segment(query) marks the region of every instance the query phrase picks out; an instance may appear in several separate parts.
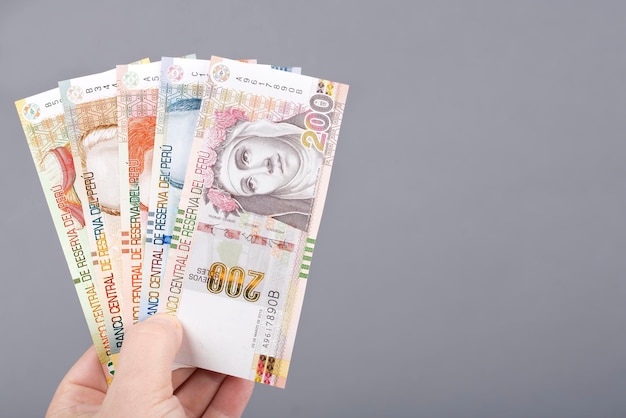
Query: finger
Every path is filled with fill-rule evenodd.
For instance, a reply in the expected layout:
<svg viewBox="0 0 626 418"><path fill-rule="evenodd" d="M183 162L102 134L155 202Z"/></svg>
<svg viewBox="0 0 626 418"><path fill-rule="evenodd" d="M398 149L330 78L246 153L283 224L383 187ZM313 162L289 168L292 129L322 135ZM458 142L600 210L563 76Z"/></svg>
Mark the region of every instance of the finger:
<svg viewBox="0 0 626 418"><path fill-rule="evenodd" d="M172 385L174 392L195 372L196 368L188 367L184 367L186 368L181 368L177 369L172 372Z"/></svg>
<svg viewBox="0 0 626 418"><path fill-rule="evenodd" d="M197 417L202 415L215 396L226 376L220 373L201 369L197 369L189 378L175 393L181 404L186 410L188 416Z"/></svg>
<svg viewBox="0 0 626 418"><path fill-rule="evenodd" d="M254 389L254 382L252 381L231 376L227 376L203 416L203 418L237 418L241 417Z"/></svg>
<svg viewBox="0 0 626 418"><path fill-rule="evenodd" d="M96 411L103 400L107 391L108 387L104 373L95 349L93 346L88 349L68 372L62 380L58 387L48 408L46 416L51 417L74 415L80 413L91 415Z"/></svg>
<svg viewBox="0 0 626 418"><path fill-rule="evenodd" d="M86 351L72 367L65 376L61 383L62 384L67 383L95 390L103 393L107 392L108 386L105 375L104 376L102 365L99 360L98 355L94 346L92 346Z"/></svg>
<svg viewBox="0 0 626 418"><path fill-rule="evenodd" d="M167 394L172 395L172 376L171 372L173 360L182 341L182 329L180 323L173 317L166 314L157 314L131 327L125 336L125 340L119 358L115 377L111 386L111 390L128 390L132 392Z"/></svg>

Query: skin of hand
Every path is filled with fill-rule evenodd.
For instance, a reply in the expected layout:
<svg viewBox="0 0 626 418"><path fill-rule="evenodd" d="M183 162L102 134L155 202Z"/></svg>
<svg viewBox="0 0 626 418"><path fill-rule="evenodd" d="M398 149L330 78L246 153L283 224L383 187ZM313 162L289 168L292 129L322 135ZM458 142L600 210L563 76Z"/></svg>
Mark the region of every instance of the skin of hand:
<svg viewBox="0 0 626 418"><path fill-rule="evenodd" d="M182 328L177 319L166 314L157 314L129 328L125 336L125 341L119 357L113 382L108 386L94 347L90 348L67 373L58 387L46 414L47 418L72 417L131 417L135 418L150 417L217 417L221 418L240 417L249 401L255 382L201 369L185 368L172 371L172 363L182 341Z"/></svg>

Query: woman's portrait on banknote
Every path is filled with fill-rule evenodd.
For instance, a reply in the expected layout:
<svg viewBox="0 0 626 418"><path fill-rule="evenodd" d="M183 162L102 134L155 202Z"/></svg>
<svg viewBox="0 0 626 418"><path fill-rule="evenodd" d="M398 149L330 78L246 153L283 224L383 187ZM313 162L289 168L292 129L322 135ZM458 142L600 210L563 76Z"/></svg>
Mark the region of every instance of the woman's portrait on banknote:
<svg viewBox="0 0 626 418"><path fill-rule="evenodd" d="M97 197L100 208L103 212L116 216L120 216L120 179L118 129L117 125L101 125L86 132L81 139L79 148L80 156L85 170L92 173L97 183ZM155 122L154 116L130 118L128 122L128 134L129 160L132 164L132 168L137 172L137 179L141 192L141 210L146 212L148 208L152 162Z"/></svg>
<svg viewBox="0 0 626 418"><path fill-rule="evenodd" d="M272 217L300 230L307 228L317 180L317 174L322 164L323 156L318 150L302 146L301 136L304 131L300 118L296 116L284 121L275 122L264 119L249 122L242 111L230 109L217 112L217 126L206 131L219 132L220 138L206 139L214 149L216 158L213 168L213 186L204 190L205 203L226 214L244 211ZM169 105L168 112L167 142L173 146L172 167L170 174L170 186L182 188L187 168L191 144L201 103L200 99L184 99Z"/></svg>
<svg viewBox="0 0 626 418"><path fill-rule="evenodd" d="M97 201L100 208L103 212L116 216L120 216L120 189L119 154L118 139L117 137L118 129L117 125L101 125L86 131L80 139L78 148L83 167L86 172L92 173L97 185L97 190L93 190L96 194Z"/></svg>
<svg viewBox="0 0 626 418"><path fill-rule="evenodd" d="M53 185L52 189L58 204L63 206L62 209L68 211L76 222L79 228L84 227L85 221L80 200L74 188L74 183L76 179L76 173L69 143L65 145L53 148L46 152L39 164L39 171L45 172Z"/></svg>
<svg viewBox="0 0 626 418"><path fill-rule="evenodd" d="M269 216L301 230L306 230L315 193L318 174L323 158L322 153L313 148L304 147L301 140L304 129L295 123L296 118L286 121L275 122L265 119L250 121L239 118L233 125L225 129L223 141L215 148L217 159L213 167L214 183L211 189L206 189L205 200L213 200L210 194L214 191L229 194L243 210L261 215Z"/></svg>
<svg viewBox="0 0 626 418"><path fill-rule="evenodd" d="M165 143L172 146L171 153L171 167L169 171L169 178L170 186L178 189L182 189L186 174L188 161L199 111L201 103L201 99L197 98L188 98L171 102L167 107L166 112L166 135Z"/></svg>
<svg viewBox="0 0 626 418"><path fill-rule="evenodd" d="M142 215L147 212L149 206L150 188L150 183L152 168L153 155L156 120L156 116L142 116L138 117L133 117L128 120L128 150L129 170L135 174L129 178L129 182L136 182L140 192L140 207Z"/></svg>

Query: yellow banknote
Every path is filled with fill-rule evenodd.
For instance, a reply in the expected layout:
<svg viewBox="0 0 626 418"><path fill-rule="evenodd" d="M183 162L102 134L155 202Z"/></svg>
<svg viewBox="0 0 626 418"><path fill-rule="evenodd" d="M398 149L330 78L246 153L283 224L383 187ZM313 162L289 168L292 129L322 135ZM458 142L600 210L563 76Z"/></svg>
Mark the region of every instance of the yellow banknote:
<svg viewBox="0 0 626 418"><path fill-rule="evenodd" d="M106 328L107 316L104 306L105 300L100 298L96 287L97 279L94 269L88 237L89 230L86 226L81 200L75 189L82 187L82 181L77 175L66 126L63 106L59 89L55 88L39 94L17 101L16 106L28 144L56 230L86 321L100 361L110 382L113 372L110 342Z"/></svg>

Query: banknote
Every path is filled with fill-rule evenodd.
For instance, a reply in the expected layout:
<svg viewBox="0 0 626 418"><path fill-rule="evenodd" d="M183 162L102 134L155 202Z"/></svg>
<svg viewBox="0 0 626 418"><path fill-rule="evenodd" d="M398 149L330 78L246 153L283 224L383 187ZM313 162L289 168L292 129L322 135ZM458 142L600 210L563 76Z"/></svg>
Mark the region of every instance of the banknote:
<svg viewBox="0 0 626 418"><path fill-rule="evenodd" d="M151 196L153 197L148 213L145 250L146 257L143 274L144 280L140 310L140 320L156 312L160 303L161 282L173 231L174 215L178 205L186 171L189 148L186 144L191 141L204 87L208 74L209 60L164 57L161 62L161 87L159 91L159 107L154 144L154 149L160 150L160 155L153 160ZM300 71L300 67L279 67L284 71ZM254 64L256 59L239 60L249 64Z"/></svg>
<svg viewBox="0 0 626 418"><path fill-rule="evenodd" d="M159 61L146 64L117 65L117 78L118 92L117 99L119 155L121 230L121 249L122 271L124 279L122 283L123 317L127 326L136 323L139 319L140 301L143 283L144 244L152 167L152 161L161 69L161 63Z"/></svg>
<svg viewBox="0 0 626 418"><path fill-rule="evenodd" d="M161 63L160 82L154 139L152 171L149 188L150 201L147 214L144 255L143 282L139 319L143 320L150 315L156 313L160 297L160 284L172 234L174 213L177 207L185 174L188 157L188 147L180 147L192 139L205 81L208 75L209 60L172 57L163 57Z"/></svg>
<svg viewBox="0 0 626 418"><path fill-rule="evenodd" d="M332 167L348 89L347 85L213 56L191 143L184 184L175 219L160 297L159 311L179 316L186 335L176 361L280 387L285 387L298 322Z"/></svg>
<svg viewBox="0 0 626 418"><path fill-rule="evenodd" d="M112 353L117 354L121 348L124 336L123 301L120 291L123 286L123 280L121 256L120 182L117 113L117 92L116 69L59 82L72 153L76 156L75 167L80 179L81 187L76 188L83 207L88 231L89 240L99 291L108 315L107 330Z"/></svg>
<svg viewBox="0 0 626 418"><path fill-rule="evenodd" d="M103 308L103 302L98 293L96 285L96 277L89 247L88 230L85 226L85 218L80 199L76 191L83 184L75 184L77 177L65 121L64 110L59 89L55 88L48 91L17 101L16 106L28 144L60 242L88 328L109 383L113 375L113 364L111 360L111 349L105 322L105 312Z"/></svg>

